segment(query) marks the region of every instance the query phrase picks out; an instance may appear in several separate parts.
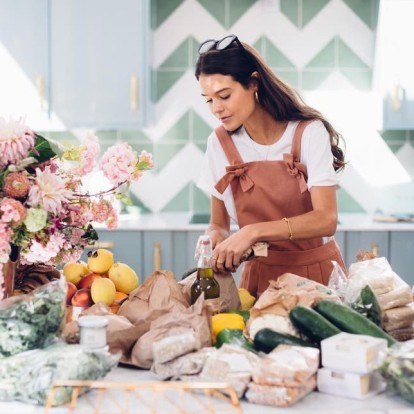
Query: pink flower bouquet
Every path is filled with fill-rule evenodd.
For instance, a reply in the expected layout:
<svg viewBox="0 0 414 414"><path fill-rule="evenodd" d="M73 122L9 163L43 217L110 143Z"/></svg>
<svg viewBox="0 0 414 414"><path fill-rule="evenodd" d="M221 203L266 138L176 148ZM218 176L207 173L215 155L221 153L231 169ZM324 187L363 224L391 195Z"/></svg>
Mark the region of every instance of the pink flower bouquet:
<svg viewBox="0 0 414 414"><path fill-rule="evenodd" d="M25 264L41 263L55 265L79 259L84 247L97 241L97 234L93 227L93 222L105 223L108 228L115 228L117 224L117 213L113 205L114 198L126 202L128 198L126 192L131 181L138 180L144 171L153 168L152 155L143 150L139 155L125 142L113 145L103 155L98 165L100 147L96 135L88 134L81 145L66 146L62 148L32 131L25 125L23 120L6 120L0 117L0 286L3 282L2 264L7 262L13 249L18 250L20 263ZM86 192L82 179L96 169L101 171L110 184L108 189L96 193Z"/></svg>

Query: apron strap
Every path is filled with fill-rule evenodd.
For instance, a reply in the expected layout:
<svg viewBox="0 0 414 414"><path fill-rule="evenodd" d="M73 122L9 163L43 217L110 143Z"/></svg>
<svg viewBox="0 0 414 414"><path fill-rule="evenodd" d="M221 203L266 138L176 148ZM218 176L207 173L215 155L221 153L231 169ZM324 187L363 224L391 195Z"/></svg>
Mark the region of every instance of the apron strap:
<svg viewBox="0 0 414 414"><path fill-rule="evenodd" d="M292 142L291 154L292 154L295 161L300 161L301 149L301 143L303 132L307 125L308 125L315 120L308 120L304 121L300 121L296 128Z"/></svg>
<svg viewBox="0 0 414 414"><path fill-rule="evenodd" d="M231 166L232 165L238 165L243 163L239 153L230 135L226 129L221 125L219 127L215 128L215 132L224 151Z"/></svg>

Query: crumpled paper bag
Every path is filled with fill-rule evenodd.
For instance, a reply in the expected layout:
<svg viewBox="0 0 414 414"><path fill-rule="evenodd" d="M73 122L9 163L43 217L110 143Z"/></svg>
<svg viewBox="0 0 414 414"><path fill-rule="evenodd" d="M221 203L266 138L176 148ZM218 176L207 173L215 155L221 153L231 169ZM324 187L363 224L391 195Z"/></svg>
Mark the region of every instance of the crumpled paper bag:
<svg viewBox="0 0 414 414"><path fill-rule="evenodd" d="M148 332L141 336L133 347L131 354L131 363L141 368L150 369L153 363L153 344L158 341L169 336L174 336L188 332L192 332L197 336L201 347L211 346L211 328L210 324L211 314L211 309L203 297L199 297L195 304L188 308L182 309L177 308L172 312L166 313L151 322Z"/></svg>
<svg viewBox="0 0 414 414"><path fill-rule="evenodd" d="M232 310L239 310L241 306L240 299L235 281L231 273L225 274L220 273L216 273L214 276L220 286L220 295L218 303L218 312L226 312ZM197 276L197 270L183 280L179 281L178 283L186 299L189 304L191 303L191 287Z"/></svg>
<svg viewBox="0 0 414 414"><path fill-rule="evenodd" d="M245 328L245 332L249 337L250 328L255 319L263 315L270 314L282 316L288 321L289 312L297 305L312 307L319 303L322 300L332 300L341 302L339 296L331 289L319 283L297 275L289 273L285 273L276 280L271 280L268 287L250 310L250 317Z"/></svg>
<svg viewBox="0 0 414 414"><path fill-rule="evenodd" d="M79 316L80 317L88 315L99 315L104 316L108 319L107 336L107 343L111 353L121 352L121 362L128 362L130 359L130 353L138 338L146 332L145 327L140 325L134 326L127 318L112 313L109 307L100 302L84 310ZM62 334L62 338L69 343L79 343L79 327L77 322L75 319L74 321L67 323Z"/></svg>
<svg viewBox="0 0 414 414"><path fill-rule="evenodd" d="M171 271L161 270L151 274L145 282L130 293L128 299L123 302L118 311L118 315L125 316L133 325L144 325L148 331L151 321L168 312L173 312L186 309L189 305L178 284L174 275Z"/></svg>

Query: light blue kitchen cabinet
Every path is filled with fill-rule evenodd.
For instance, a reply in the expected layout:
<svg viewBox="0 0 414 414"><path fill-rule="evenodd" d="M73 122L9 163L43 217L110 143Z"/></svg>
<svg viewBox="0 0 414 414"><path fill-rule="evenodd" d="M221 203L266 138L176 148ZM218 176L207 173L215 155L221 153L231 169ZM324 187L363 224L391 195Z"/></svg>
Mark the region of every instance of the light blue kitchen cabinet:
<svg viewBox="0 0 414 414"><path fill-rule="evenodd" d="M342 255L345 261L346 238L346 233L343 231L337 231L335 235L335 240L337 243L340 249Z"/></svg>
<svg viewBox="0 0 414 414"><path fill-rule="evenodd" d="M51 103L53 110L67 128L90 127L98 129L111 128L124 128L141 126L145 119L148 104L149 80L149 63L147 55L149 50L149 0L50 0L50 42L51 82Z"/></svg>
<svg viewBox="0 0 414 414"><path fill-rule="evenodd" d="M33 122L40 118L47 120L47 108L49 69L48 22L48 0L0 0L0 113L3 117L10 113L14 116L25 116L33 129L39 125Z"/></svg>
<svg viewBox="0 0 414 414"><path fill-rule="evenodd" d="M401 89L400 91L395 93L399 95L394 97L388 96L384 99L383 126L383 130L407 130L414 129L414 100L408 98L406 89Z"/></svg>
<svg viewBox="0 0 414 414"><path fill-rule="evenodd" d="M385 231L347 231L345 237L345 255L344 259L347 267L356 261L356 257L360 249L361 250L372 251L379 256L389 257L389 232Z"/></svg>
<svg viewBox="0 0 414 414"><path fill-rule="evenodd" d="M390 253L388 259L394 272L413 287L414 284L414 268L413 264L414 250L414 236L413 232L407 231L394 231L390 233Z"/></svg>

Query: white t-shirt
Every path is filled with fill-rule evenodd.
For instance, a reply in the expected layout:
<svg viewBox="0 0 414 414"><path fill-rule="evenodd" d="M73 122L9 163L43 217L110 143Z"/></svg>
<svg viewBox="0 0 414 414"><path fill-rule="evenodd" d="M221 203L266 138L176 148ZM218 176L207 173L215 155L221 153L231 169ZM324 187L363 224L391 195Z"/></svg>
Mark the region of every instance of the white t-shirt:
<svg viewBox="0 0 414 414"><path fill-rule="evenodd" d="M329 134L321 121L315 121L306 126L302 135L300 160L307 168L308 179L307 184L309 189L314 186L338 186L338 178L334 170ZM237 223L236 210L230 184L221 195L213 186L227 173L225 168L229 163L222 147L213 130L208 139L206 151L201 169L201 174L197 186L211 196L212 195L224 202L228 213L233 221ZM244 163L245 162L272 160L283 160L283 154L291 152L291 146L295 130L299 122L292 120L288 125L282 137L272 145L266 145L258 144L249 137L244 127L231 135L233 141Z"/></svg>

